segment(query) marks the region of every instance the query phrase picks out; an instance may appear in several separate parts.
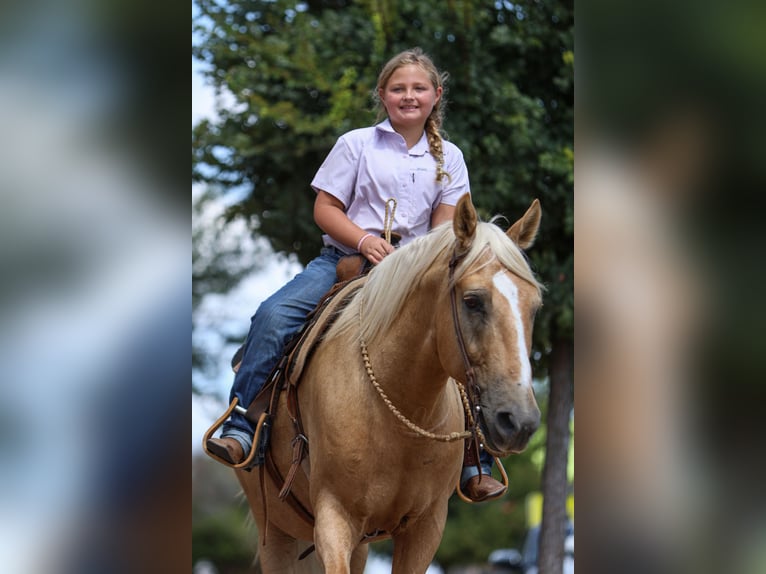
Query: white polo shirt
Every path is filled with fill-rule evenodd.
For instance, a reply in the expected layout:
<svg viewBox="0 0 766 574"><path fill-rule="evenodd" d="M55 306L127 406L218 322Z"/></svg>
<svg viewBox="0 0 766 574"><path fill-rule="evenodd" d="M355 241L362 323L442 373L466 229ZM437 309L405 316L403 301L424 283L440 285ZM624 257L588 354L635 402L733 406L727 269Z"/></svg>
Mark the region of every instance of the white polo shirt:
<svg viewBox="0 0 766 574"><path fill-rule="evenodd" d="M436 183L436 160L431 156L425 132L417 144L408 150L404 138L393 129L388 119L375 126L353 130L340 137L319 169L311 183L315 191L323 190L342 202L350 219L368 232L378 235L383 232L386 200L394 197L397 202L393 231L402 235L401 244L405 244L414 238L423 235L429 230L431 214L439 204L456 205L461 196L470 192L467 170L461 150L450 142L442 140L444 156L444 171L452 177ZM324 234L324 244L335 247L347 254L353 250Z"/></svg>

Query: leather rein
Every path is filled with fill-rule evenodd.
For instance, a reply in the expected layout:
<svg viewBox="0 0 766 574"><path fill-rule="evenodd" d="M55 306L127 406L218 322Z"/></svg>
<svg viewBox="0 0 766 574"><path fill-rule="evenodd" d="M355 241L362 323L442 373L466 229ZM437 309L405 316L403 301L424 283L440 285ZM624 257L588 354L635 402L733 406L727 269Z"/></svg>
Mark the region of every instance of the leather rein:
<svg viewBox="0 0 766 574"><path fill-rule="evenodd" d="M449 442L460 440L471 440L476 453L480 453L480 448L487 443L479 423L479 417L481 413L480 398L480 389L476 381L475 371L467 351L459 318L457 289L454 277L456 268L468 252L460 252L455 248L449 262L448 282L450 293L451 311L454 329L465 371L465 379L464 384L453 378L460 394L464 412L465 431L446 434L436 434L421 428L405 416L395 407L377 381L372 368L365 340L360 340L361 351L365 368L371 383L396 418L411 430L422 437L438 441ZM468 503L474 502L462 492L460 478L456 485L456 492L460 499ZM501 461L494 457L507 489L508 478ZM484 474L477 454L475 464L479 476ZM362 319L361 304L360 306L360 322Z"/></svg>
<svg viewBox="0 0 766 574"><path fill-rule="evenodd" d="M462 432L455 432L447 434L436 434L422 428L407 418L390 400L378 382L372 368L366 343L362 338L360 342L360 346L365 368L371 383L379 394L386 405L400 422L420 436L441 442L453 442L459 440L472 439L478 448L480 443L484 443L484 436L478 423L480 390L475 380L475 372L468 355L459 319L456 286L454 280L455 269L466 253L460 253L455 249L449 263L448 283L450 287L450 294L451 308L454 328L465 370L465 383L455 380L460 394L465 416L466 430ZM362 320L362 310L360 305L360 323Z"/></svg>

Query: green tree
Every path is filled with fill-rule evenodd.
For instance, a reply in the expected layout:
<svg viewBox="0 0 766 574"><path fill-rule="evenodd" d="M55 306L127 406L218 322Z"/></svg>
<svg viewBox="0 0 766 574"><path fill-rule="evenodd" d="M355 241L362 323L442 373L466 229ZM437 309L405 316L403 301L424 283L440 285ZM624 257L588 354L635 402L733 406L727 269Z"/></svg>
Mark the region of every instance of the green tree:
<svg viewBox="0 0 766 574"><path fill-rule="evenodd" d="M197 343L195 335L199 325L199 308L206 294L225 293L236 287L243 278L259 269L263 253L267 251L266 247L253 239L250 235L248 220L240 214L233 219L227 216L225 206L215 201L217 194L213 192L212 187L204 191L199 191L193 194L192 203L192 348L193 392L203 392L196 380L196 373L210 371L214 366L203 347Z"/></svg>
<svg viewBox="0 0 766 574"><path fill-rule="evenodd" d="M500 213L514 221L536 197L542 201L543 217L538 243L528 253L533 266L548 287L544 306L537 319L533 355L536 376L550 380L547 463L543 473L545 505L541 543L553 562L542 566L541 573L554 572L553 563L563 550L563 521L566 489L566 449L572 400L573 297L573 5L571 1L386 0L236 1L197 0L200 16L194 22L200 41L193 54L209 65L208 77L217 87L231 91L237 104L221 111L220 120L198 124L192 131L193 180L220 184L222 189L245 189L242 200L235 204L228 216L255 216L255 231L270 240L276 251L295 253L304 264L318 253L320 233L312 218L313 194L308 184L339 134L375 122L370 99L378 70L391 54L418 44L432 56L438 67L449 72L446 127L449 138L463 150L469 170L474 202L485 218ZM487 559L476 551L475 559Z"/></svg>

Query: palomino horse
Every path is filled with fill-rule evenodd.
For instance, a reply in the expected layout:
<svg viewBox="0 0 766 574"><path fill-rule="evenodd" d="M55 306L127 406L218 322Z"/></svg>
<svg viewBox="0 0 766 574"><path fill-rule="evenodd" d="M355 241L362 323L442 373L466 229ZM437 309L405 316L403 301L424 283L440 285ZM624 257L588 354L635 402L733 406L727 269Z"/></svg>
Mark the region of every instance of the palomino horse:
<svg viewBox="0 0 766 574"><path fill-rule="evenodd" d="M393 573L424 573L441 542L449 500L459 479L463 457L466 419L474 420L463 408L472 400L477 430L486 450L497 457L521 451L539 424L540 413L533 394L529 356L534 315L541 303L541 285L536 281L521 250L532 245L539 226L540 206L537 200L506 234L496 225L479 221L468 194L459 201L452 225L446 224L394 252L370 272L366 282L346 306L304 370L297 397L309 452L292 485L292 493L313 516L313 524L277 497L281 486L259 471L236 471L250 504L259 530L259 557L264 573L296 572L297 553L313 541L325 573L363 573L369 540L391 536L394 546ZM291 443L295 433L290 417L283 416L284 394L271 431L271 454L283 477L292 463ZM468 379L472 380L469 394L458 389Z"/></svg>

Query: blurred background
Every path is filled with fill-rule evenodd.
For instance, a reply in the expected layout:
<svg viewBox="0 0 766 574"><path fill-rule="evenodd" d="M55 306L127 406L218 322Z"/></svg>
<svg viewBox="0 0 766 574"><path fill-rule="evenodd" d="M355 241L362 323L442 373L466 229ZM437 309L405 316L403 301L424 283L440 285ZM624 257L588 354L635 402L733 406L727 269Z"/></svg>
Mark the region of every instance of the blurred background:
<svg viewBox="0 0 766 574"><path fill-rule="evenodd" d="M188 84L179 54L188 55L188 30L172 26L181 14L150 2L35 1L2 3L0 26L0 285L0 562L3 572L133 572L178 569L177 551L183 550L183 569L188 571L189 540L188 413L190 279L188 200L187 112Z"/></svg>
<svg viewBox="0 0 766 574"><path fill-rule="evenodd" d="M557 482L566 477L553 512L565 512L571 478L573 425L578 432L578 563L583 572L763 572L766 568L766 513L764 509L762 300L764 231L759 200L766 186L763 103L766 97L766 8L755 0L643 2L580 0L573 23L571 2L250 2L230 14L208 2L192 3L192 81L214 91L192 102L192 242L188 227L187 84L188 4L29 0L4 3L0 27L0 125L4 126L0 164L2 451L0 471L0 557L5 572L186 572L218 543L233 541L233 563L242 564L252 532L242 534L242 507L220 470L195 459L196 433L216 411L228 382L228 354L270 281L279 285L314 250L318 236L307 218L309 177L340 132L372 122L367 96L378 67L396 49L419 43L451 77L445 128L465 153L481 213L515 217L534 195L544 201L543 235L529 255L550 292L535 344L539 397L548 418L554 342L572 344L575 371L578 423L566 407L559 436ZM486 562L491 548L519 548L529 527L528 496L542 487L549 433L547 426L525 453L508 462L512 491L503 501L477 508L457 505L439 558L441 566ZM232 252L241 280L199 283L198 259ZM266 32L290 25L304 34L293 43ZM279 204L275 187L302 187L304 195ZM263 134L252 138L249 111L257 110ZM219 491L220 508L204 502L203 489ZM188 316L191 307L193 369L189 369ZM192 423L186 407L192 370ZM209 531L210 547L191 539ZM193 428L191 474L187 432ZM239 177L250 160L259 168ZM189 244L194 284L190 295Z"/></svg>
<svg viewBox="0 0 766 574"><path fill-rule="evenodd" d="M764 307L760 294L764 232L759 197L766 183L763 159L766 141L761 109L766 93L766 46L759 30L766 22L766 8L757 2L587 2L578 2L576 23L576 187L575 199L576 386L579 450L577 490L580 510L578 565L586 572L766 572L766 518L763 493L764 471L762 452L763 347L759 333Z"/></svg>
<svg viewBox="0 0 766 574"><path fill-rule="evenodd" d="M504 460L511 478L510 492L501 502L470 507L456 499L452 504L443 541L435 559L441 572L486 571L489 554L496 549L522 548L530 528L540 527L541 553L562 568L566 527L573 517L572 361L573 357L573 103L574 58L573 7L571 2L299 2L279 1L217 2L198 0L193 3L192 68L195 85L192 123L193 183L193 385L194 451L193 560L212 562L222 572L246 566L254 536L244 528L242 503L222 483L234 477L200 453L201 434L225 409L232 378L229 360L245 337L256 306L319 253L322 235L313 220L314 193L308 184L338 137L348 130L375 124L372 95L380 68L397 52L420 45L447 74L445 131L463 152L470 172L473 200L485 220L496 214L506 216L506 226L522 215L535 197L541 199L544 214L539 239L527 255L547 288L546 303L537 320L533 357L537 395L547 423L524 454ZM393 547L382 542L373 549L383 562ZM210 499L219 492L216 506Z"/></svg>

